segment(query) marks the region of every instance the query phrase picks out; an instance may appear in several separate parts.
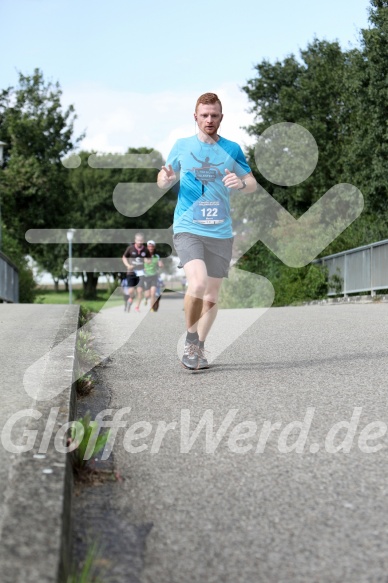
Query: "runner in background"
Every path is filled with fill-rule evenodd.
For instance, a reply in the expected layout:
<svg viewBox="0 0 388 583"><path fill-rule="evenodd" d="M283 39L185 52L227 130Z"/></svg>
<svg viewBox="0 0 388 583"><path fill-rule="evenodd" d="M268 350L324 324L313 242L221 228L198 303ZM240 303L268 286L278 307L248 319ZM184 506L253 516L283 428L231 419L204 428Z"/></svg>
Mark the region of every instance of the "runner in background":
<svg viewBox="0 0 388 583"><path fill-rule="evenodd" d="M136 286L138 285L140 278L136 275L132 265L129 261L129 269L126 274L123 278L121 282L121 287L123 291L124 301L124 311L129 312L134 298L136 294Z"/></svg>
<svg viewBox="0 0 388 583"><path fill-rule="evenodd" d="M135 236L135 243L128 246L122 258L124 264L129 270L133 267L135 274L139 279L137 286L137 299L135 311L140 312L139 306L143 295L144 283L144 262L145 258L150 258L150 254L147 248L144 244L144 237L143 233L137 233ZM129 260L130 260L132 265L130 267Z"/></svg>
<svg viewBox="0 0 388 583"><path fill-rule="evenodd" d="M121 281L121 286L123 294L124 304L124 312L129 311L130 307L129 302L128 304L129 296L129 290L126 276L124 276Z"/></svg>
<svg viewBox="0 0 388 583"><path fill-rule="evenodd" d="M149 253L150 257L144 260L144 267L145 275L144 279L145 291L145 295L147 299L150 299L151 311L157 311L154 306L156 301L156 293L158 282L158 268L163 268L163 263L160 259L160 256L156 252L156 246L155 241L151 240L147 242L147 249Z"/></svg>
<svg viewBox="0 0 388 583"><path fill-rule="evenodd" d="M156 300L153 306L153 311L156 312L158 311L161 297L162 293L163 285L164 283L160 276L158 276L158 278L156 290Z"/></svg>

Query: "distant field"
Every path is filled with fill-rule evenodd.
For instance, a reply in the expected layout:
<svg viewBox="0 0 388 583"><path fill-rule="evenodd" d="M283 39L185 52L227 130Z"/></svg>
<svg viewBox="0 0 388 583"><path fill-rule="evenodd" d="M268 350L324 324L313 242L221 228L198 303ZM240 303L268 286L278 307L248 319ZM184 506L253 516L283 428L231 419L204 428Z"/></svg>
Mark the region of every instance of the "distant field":
<svg viewBox="0 0 388 583"><path fill-rule="evenodd" d="M72 299L74 305L83 305L90 310L94 312L100 311L110 296L109 290L99 289L96 300L84 300L79 298L80 289L73 289ZM52 304L69 304L69 293L64 290L60 290L57 292L52 289L47 289L46 287L38 289L37 295L35 303ZM123 300L121 298L109 302L110 307L123 304Z"/></svg>
<svg viewBox="0 0 388 583"><path fill-rule="evenodd" d="M72 300L74 305L83 305L90 310L94 312L99 312L109 298L111 294L107 287L102 285L98 287L96 300L84 300L79 297L81 293L82 285L73 286ZM52 304L69 304L69 294L65 289L61 289L57 292L55 291L54 286L43 286L38 288L35 303ZM168 289L181 291L182 287L180 282L168 282ZM123 304L123 297L109 301L109 307L115 307Z"/></svg>

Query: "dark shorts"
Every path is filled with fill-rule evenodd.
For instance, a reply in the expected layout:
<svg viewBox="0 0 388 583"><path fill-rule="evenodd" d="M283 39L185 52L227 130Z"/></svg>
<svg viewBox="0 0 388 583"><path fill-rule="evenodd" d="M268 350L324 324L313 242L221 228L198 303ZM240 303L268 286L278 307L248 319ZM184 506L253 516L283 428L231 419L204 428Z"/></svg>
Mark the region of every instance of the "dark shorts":
<svg viewBox="0 0 388 583"><path fill-rule="evenodd" d="M127 282L127 287L130 288L136 287L140 282L141 280L141 278L135 275L131 275L126 278Z"/></svg>
<svg viewBox="0 0 388 583"><path fill-rule="evenodd" d="M230 262L232 257L233 237L225 239L221 239L213 237L208 237L185 232L174 234L173 238L174 246L183 266L190 261L194 259L200 259L204 261L207 269L208 276L216 278L228 277Z"/></svg>
<svg viewBox="0 0 388 583"><path fill-rule="evenodd" d="M145 290L149 290L152 288L150 287L155 287L157 286L158 278L158 274L150 276L145 276L144 279L144 286Z"/></svg>

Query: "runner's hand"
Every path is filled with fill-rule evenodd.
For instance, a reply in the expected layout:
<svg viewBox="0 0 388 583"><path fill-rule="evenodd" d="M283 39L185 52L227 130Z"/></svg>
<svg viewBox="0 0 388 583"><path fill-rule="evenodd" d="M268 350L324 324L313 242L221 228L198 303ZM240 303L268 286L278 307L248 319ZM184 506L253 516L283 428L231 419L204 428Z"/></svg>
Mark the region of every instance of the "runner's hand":
<svg viewBox="0 0 388 583"><path fill-rule="evenodd" d="M164 166L161 167L161 178L163 182L166 187L168 186L177 180L176 174L175 173L170 164L168 167Z"/></svg>
<svg viewBox="0 0 388 583"><path fill-rule="evenodd" d="M231 173L228 169L225 169L225 173L226 175L222 180L222 181L227 188L236 189L237 189L241 188L242 184L241 180L235 173Z"/></svg>

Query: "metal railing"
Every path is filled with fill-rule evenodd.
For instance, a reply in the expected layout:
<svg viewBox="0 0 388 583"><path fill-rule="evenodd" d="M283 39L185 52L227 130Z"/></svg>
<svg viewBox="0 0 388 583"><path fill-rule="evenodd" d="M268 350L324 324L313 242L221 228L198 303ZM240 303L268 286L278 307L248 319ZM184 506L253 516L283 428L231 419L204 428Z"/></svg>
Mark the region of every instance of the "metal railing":
<svg viewBox="0 0 388 583"><path fill-rule="evenodd" d="M18 303L19 299L19 277L18 268L11 262L7 256L0 252L0 302Z"/></svg>
<svg viewBox="0 0 388 583"><path fill-rule="evenodd" d="M346 296L351 293L370 291L373 297L378 290L388 289L388 239L334 254L315 260L314 263L319 263L325 265L328 269L329 280L332 276L337 275L342 280L342 284L340 293ZM329 290L328 295L337 295L338 291L333 288Z"/></svg>

